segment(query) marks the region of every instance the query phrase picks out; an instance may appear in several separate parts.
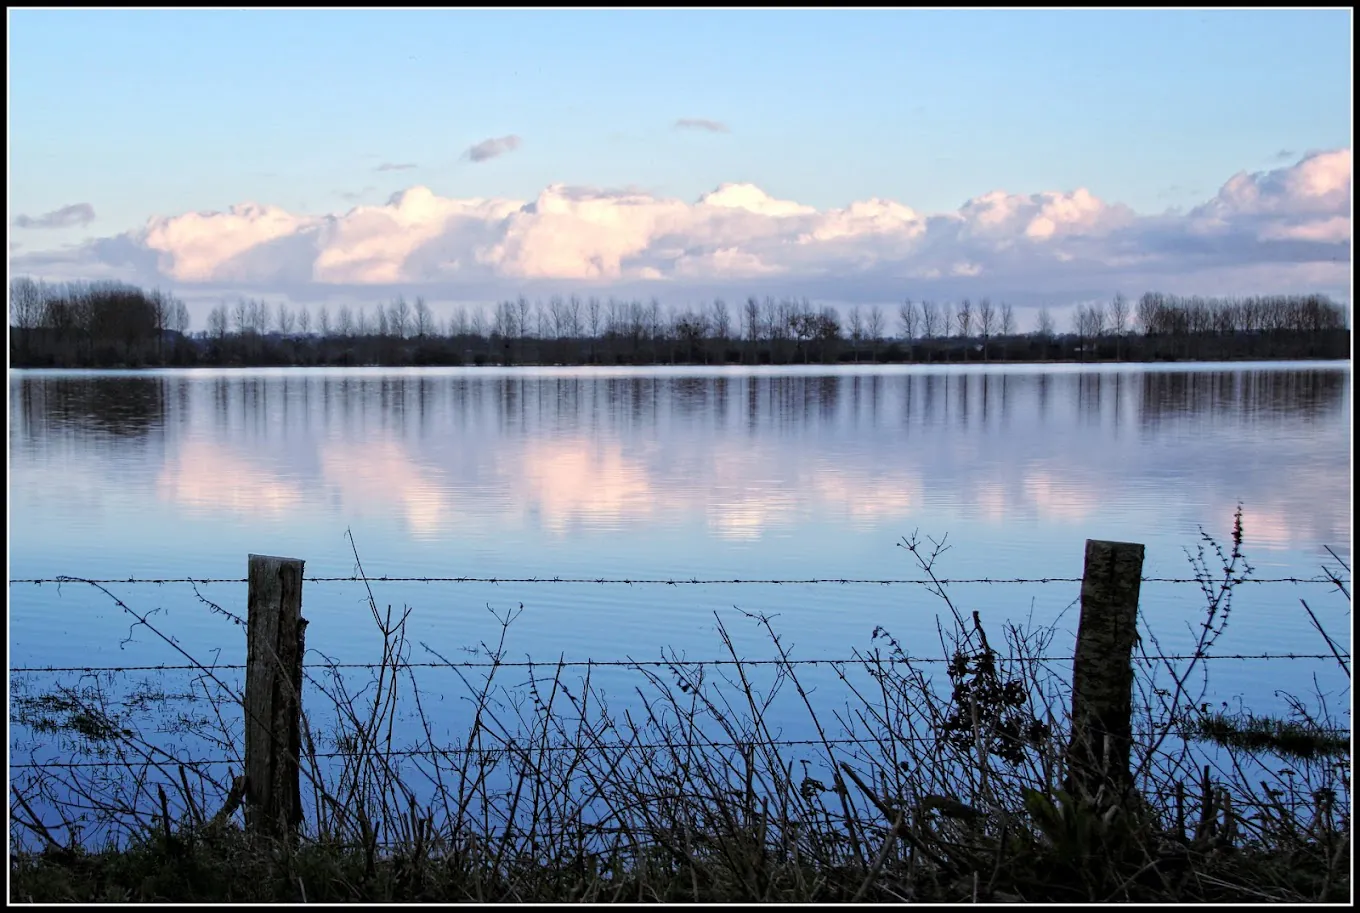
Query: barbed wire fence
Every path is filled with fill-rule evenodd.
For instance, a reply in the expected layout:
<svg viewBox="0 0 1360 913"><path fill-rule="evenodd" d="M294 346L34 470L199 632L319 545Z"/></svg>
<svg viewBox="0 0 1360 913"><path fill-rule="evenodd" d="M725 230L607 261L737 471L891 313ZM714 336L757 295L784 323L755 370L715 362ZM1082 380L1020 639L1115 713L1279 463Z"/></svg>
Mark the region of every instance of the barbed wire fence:
<svg viewBox="0 0 1360 913"><path fill-rule="evenodd" d="M1082 583L1083 577L1057 576L1026 578L855 578L845 577L779 578L629 578L544 576L528 577L420 576L303 576L304 582L325 583L428 583L543 584L655 585L675 586L690 585L911 585L925 586L976 584L990 585L1051 584ZM11 578L9 585L34 585L79 583L149 585L182 584L245 584L249 579L241 577L222 578L166 577L93 578L64 575L44 578ZM1265 578L1243 576L1231 579L1233 584L1309 584L1334 585L1338 582L1349 583L1349 579L1324 576L1301 577L1293 576ZM1148 577L1139 578L1144 583L1187 584L1203 585L1206 580L1193 577Z"/></svg>
<svg viewBox="0 0 1360 913"><path fill-rule="evenodd" d="M304 582L323 584L435 584L633 586L915 586L934 590L953 585L1015 586L1080 585L1082 576L933 578L814 577L786 578L550 576L369 576L361 573L343 576L302 576ZM831 667L839 669L872 661L886 666L918 664L944 665L954 661L944 657L897 657L863 654L841 658L778 658L565 659L542 662L527 660L412 661L392 656L381 662L302 661L302 668L337 673L348 670L385 670L388 674L417 669L499 670L607 669L662 670L737 667ZM88 577L60 576L9 579L10 586L80 585L156 587L186 584L209 610L244 628L246 619L215 604L197 591L197 586L249 584L249 577ZM246 663L188 663L113 665L31 665L10 667L10 675L125 675L133 673L246 671ZM490 764L498 757L512 758L526 753L511 737L505 744L483 746L423 744L415 747L387 746L383 753L387 758L435 759L477 758ZM1348 651L1326 653L1276 652L1195 654L1144 650L1136 659L1149 664L1204 660L1251 662L1351 660ZM634 753L699 750L745 751L746 742L704 738L685 741L596 743L589 747L602 753ZM225 756L195 757L149 745L146 763L201 772L214 768L240 769L245 761L240 752L228 751ZM11 757L10 771L72 771L129 768L129 758L43 759L32 753L27 761ZM856 750L884 749L884 738L765 738L770 747ZM1334 587L1345 593L1350 581L1329 572L1320 576L1230 577L1227 583ZM1140 583L1206 587L1205 577L1145 576ZM355 747L310 752L310 758L349 762L359 751ZM1075 655L1067 653L1023 657L1031 663L1073 663ZM537 744L533 752L562 753L580 752L582 746ZM895 733L890 741L928 744L938 741L938 736L913 736ZM1349 736L1349 727L1325 730L1343 738Z"/></svg>
<svg viewBox="0 0 1360 913"><path fill-rule="evenodd" d="M718 586L741 585L785 586L802 585L859 585L939 587L953 585L1031 585L1082 584L1082 576L937 578L880 578L846 577L772 578L669 577L649 578L535 576L531 577L314 575L301 578L310 583L524 584L622 585L629 586ZM336 670L446 668L475 669L510 668L637 668L679 665L702 667L744 666L835 666L861 662L863 657L847 658L655 660L609 659L562 660L549 662L524 661L464 662L439 661L371 663L305 662L306 667ZM246 577L92 577L61 575L53 577L11 578L8 584L32 586L82 584L153 586L175 585L247 584ZM202 664L146 664L142 665L21 666L8 669L13 674L64 673L109 673L191 671L204 668ZM1336 653L1304 653L1289 651L1198 655L1189 654L1142 654L1148 661L1188 661L1194 659L1216 661L1334 660ZM1230 584L1323 585L1342 588L1351 581L1336 575L1261 577L1242 576L1230 579ZM1141 576L1142 583L1204 586L1206 580L1201 577ZM247 623L244 618L200 597L214 614L219 614L241 627ZM950 661L940 656L884 660L891 663L945 664ZM1034 662L1072 662L1075 657L1069 654L1028 658ZM215 671L245 670L243 663L211 663L206 666Z"/></svg>

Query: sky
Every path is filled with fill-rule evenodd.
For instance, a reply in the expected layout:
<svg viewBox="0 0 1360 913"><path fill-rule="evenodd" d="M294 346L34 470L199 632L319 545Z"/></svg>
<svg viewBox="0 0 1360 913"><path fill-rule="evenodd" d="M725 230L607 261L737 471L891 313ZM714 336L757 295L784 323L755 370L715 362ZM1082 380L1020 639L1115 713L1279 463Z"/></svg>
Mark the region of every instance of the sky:
<svg viewBox="0 0 1360 913"><path fill-rule="evenodd" d="M991 296L1031 309L1156 290L1185 294L1324 293L1351 300L1351 10L1036 11L804 10L9 10L9 273L53 280L110 278L174 290L201 317L211 302L248 295L305 303L372 303L400 293L443 305L570 293L653 297L678 307L717 296L792 295L835 304Z"/></svg>

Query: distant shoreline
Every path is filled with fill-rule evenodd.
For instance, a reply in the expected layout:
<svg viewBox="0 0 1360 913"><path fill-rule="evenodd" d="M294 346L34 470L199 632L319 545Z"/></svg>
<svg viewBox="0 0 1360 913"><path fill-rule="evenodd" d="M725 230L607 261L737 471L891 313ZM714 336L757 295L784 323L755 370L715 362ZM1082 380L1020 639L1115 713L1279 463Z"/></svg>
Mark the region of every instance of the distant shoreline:
<svg viewBox="0 0 1360 913"><path fill-rule="evenodd" d="M1351 367L1351 358L1318 357L1297 358L1196 359L1176 361L1035 361L943 362L764 364L645 363L641 364L564 364L542 363L506 365L419 365L355 364L163 365L89 367L75 366L10 366L11 373L38 374L74 374L135 375L162 372L195 373L272 371L355 372L408 371L461 371L480 373L558 371L645 373L660 369L683 374L770 373L873 372L877 369L892 369L885 373L905 373L905 369L945 370L954 373L962 371L1015 368L1051 368L1108 370L1112 368L1133 369L1155 368L1166 371L1214 366L1230 369L1241 367Z"/></svg>
<svg viewBox="0 0 1360 913"><path fill-rule="evenodd" d="M51 286L20 278L11 283L10 366L28 368L261 367L710 366L909 364L1087 364L1349 359L1352 345L1345 308L1321 295L1269 296L1239 299L1178 297L1149 292L1134 303L1118 295L1111 303L1079 307L1070 332L1058 332L1045 308L1033 333L1018 333L1013 307L981 299L975 312L967 298L958 305L903 301L891 327L883 307L851 308L848 317L829 305L817 310L807 301L750 298L737 314L720 300L698 310L662 311L660 303L579 301L501 302L489 324L479 311L470 323L464 310L442 324L420 298L413 311L402 299L377 309L375 321L342 307L334 323L324 307L313 324L309 310L242 300L229 309L225 302L211 310L206 330L190 334L187 306L165 293L115 284Z"/></svg>

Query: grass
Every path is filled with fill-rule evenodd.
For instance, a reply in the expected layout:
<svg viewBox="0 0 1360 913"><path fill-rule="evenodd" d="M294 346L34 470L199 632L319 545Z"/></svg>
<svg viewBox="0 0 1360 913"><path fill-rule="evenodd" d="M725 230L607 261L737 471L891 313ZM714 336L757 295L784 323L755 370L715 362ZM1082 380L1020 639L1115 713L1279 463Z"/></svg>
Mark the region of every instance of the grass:
<svg viewBox="0 0 1360 913"><path fill-rule="evenodd" d="M242 781L160 756L136 728L119 729L110 742L122 775L42 768L12 784L12 833L27 835L24 848L11 837L11 902L329 902L333 901L650 902L1318 902L1350 899L1349 741L1323 735L1329 721L1300 704L1293 724L1206 714L1203 662L1228 622L1233 587L1251 570L1241 555L1240 518L1227 554L1207 537L1190 559L1202 583L1205 611L1192 660L1171 662L1136 653L1132 797L1074 796L1065 791L1070 697L1063 671L1046 662L1055 632L1009 626L989 637L978 614L967 617L938 583L932 590L949 612L935 664L911 656L884 628L836 674L848 697L840 708L820 707L769 617L742 615L765 635L778 661L759 670L742 662L727 623L719 617L717 632L731 664L705 667L669 655L666 665L635 667L643 682L620 708L586 674L573 681L560 664L535 667L524 684L505 684L501 663L516 614L501 615L501 639L483 647L491 666L480 677L456 667L473 716L457 747L437 745L429 704L410 667L405 613L371 607L384 658L370 680L356 685L333 667L308 678L326 706L308 705L301 762L305 815L300 834L276 839L246 835L239 824ZM240 730L230 690L221 685L210 739L234 748ZM812 739L790 741L774 725L777 700L801 706ZM912 539L903 543L931 580L944 544ZM393 744L399 711L413 716L416 744ZM90 712L91 695L70 692L52 710ZM97 829L106 845L94 850L79 836ZM196 685L213 695L213 673L205 668ZM158 634L151 620L118 603Z"/></svg>

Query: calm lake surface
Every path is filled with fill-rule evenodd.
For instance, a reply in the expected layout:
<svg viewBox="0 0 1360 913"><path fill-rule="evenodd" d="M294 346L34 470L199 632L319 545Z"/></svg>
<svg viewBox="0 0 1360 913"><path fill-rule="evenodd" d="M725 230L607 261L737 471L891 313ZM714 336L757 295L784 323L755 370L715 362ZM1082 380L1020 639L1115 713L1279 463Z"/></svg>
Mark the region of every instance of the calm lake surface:
<svg viewBox="0 0 1360 913"><path fill-rule="evenodd" d="M346 576L356 569L347 529L369 576L663 578L914 578L922 575L899 541L914 531L950 542L935 571L948 578L1080 577L1086 537L1146 543L1146 576L1191 577L1184 549L1196 546L1199 526L1228 545L1235 506L1244 505L1245 548L1258 576L1317 576L1328 545L1350 562L1350 373L1348 362L1177 366L800 369L518 369L165 371L140 373L10 372L10 577L244 577L248 552L305 558L307 575ZM498 634L495 612L524 606L507 642L507 659L656 659L669 646L694 659L720 657L716 611L752 659L774 653L739 610L770 613L796 658L846 658L883 624L913 653L939 656L936 616L948 610L918 586L373 583L379 605L411 606L411 638L452 659ZM10 666L124 666L184 661L88 584L10 586ZM1348 603L1324 585L1241 587L1219 653L1326 652L1298 602L1303 595L1334 635L1348 641ZM155 624L199 660L244 661L244 631L207 609L187 584L107 587L136 611L159 610ZM362 585L308 582L304 598L308 646L342 662L370 662L379 647ZM1003 622L1058 623L1055 649L1067 654L1075 634L1077 584L953 585L953 599L999 629ZM1338 677L1333 661L1217 662L1213 698L1276 709L1275 690ZM1167 647L1187 646L1204 603L1195 586L1145 583L1141 618ZM199 592L230 612L245 615L245 584L204 584ZM411 660L434 658L417 646Z"/></svg>

